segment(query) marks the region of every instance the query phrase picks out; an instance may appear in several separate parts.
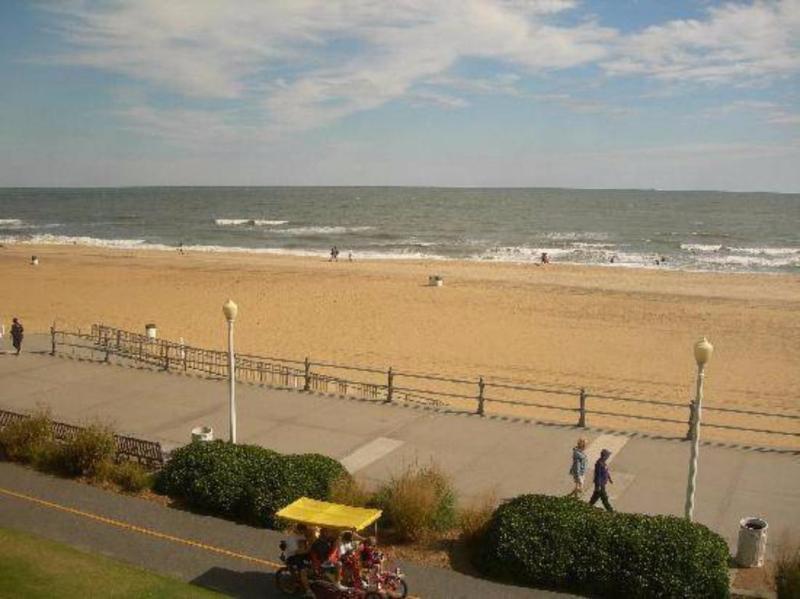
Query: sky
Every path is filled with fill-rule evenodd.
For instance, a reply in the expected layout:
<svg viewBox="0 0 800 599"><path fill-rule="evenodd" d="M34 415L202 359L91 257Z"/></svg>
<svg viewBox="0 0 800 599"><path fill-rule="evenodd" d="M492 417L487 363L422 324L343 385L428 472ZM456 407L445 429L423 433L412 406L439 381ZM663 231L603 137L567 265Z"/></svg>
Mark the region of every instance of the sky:
<svg viewBox="0 0 800 599"><path fill-rule="evenodd" d="M0 186L259 185L380 185L698 189L800 192L800 0L713 2L698 0L231 0L41 1L1 0L0 5Z"/></svg>

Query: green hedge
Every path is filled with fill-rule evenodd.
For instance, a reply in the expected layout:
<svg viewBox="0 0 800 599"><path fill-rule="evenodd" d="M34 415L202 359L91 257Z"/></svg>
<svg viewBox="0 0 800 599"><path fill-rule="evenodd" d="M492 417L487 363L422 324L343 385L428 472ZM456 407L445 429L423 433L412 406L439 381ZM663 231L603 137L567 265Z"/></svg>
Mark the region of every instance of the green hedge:
<svg viewBox="0 0 800 599"><path fill-rule="evenodd" d="M277 525L274 515L276 511L302 496L323 500L327 498L331 485L336 479L348 475L343 466L335 460L318 454L284 455L262 447L249 445L235 445L221 441L207 442L195 442L174 451L170 460L157 477L155 487L158 492L184 500L190 505L218 515L242 519L259 525L273 527Z"/></svg>
<svg viewBox="0 0 800 599"><path fill-rule="evenodd" d="M536 495L522 495L504 504L496 510L475 556L475 565L487 575L523 584L582 592L599 597L651 598L656 597L709 598L729 598L728 569L728 547L721 537L707 528L676 517L604 512L574 499Z"/></svg>

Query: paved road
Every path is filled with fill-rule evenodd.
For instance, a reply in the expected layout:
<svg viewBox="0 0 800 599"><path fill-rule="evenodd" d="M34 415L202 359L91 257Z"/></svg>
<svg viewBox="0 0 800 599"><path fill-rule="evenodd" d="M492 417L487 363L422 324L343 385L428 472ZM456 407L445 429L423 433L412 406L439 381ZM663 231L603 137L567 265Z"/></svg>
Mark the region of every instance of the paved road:
<svg viewBox="0 0 800 599"><path fill-rule="evenodd" d="M239 442L257 443L284 452L320 452L343 461L357 476L372 484L386 480L409 464L436 461L449 474L462 497L468 498L493 489L501 499L525 492L566 493L571 485L567 473L572 447L578 435L587 436L592 454L607 446L614 450L612 467L616 483L609 492L618 509L648 513L683 515L689 450L687 442L614 434L599 430L580 430L566 426L547 426L444 413L244 385L238 385ZM210 424L218 436L227 437L228 422L227 389L223 382L28 353L17 357L0 355L0 408L22 411L31 409L39 402L46 402L59 419L78 423L96 417L113 420L119 431L162 441L168 448L187 443L192 427ZM701 449L695 513L696 519L722 534L734 550L740 518L755 515L766 518L770 525L770 551L784 532L800 539L800 458L796 455L705 445ZM46 339L32 337L29 347L44 346Z"/></svg>
<svg viewBox="0 0 800 599"><path fill-rule="evenodd" d="M163 507L152 502L111 493L69 480L48 476L14 464L0 462L0 526L25 531L91 552L98 553L166 575L242 598L284 598L274 587L272 573L278 561L280 533L250 527L215 518ZM493 583L453 571L401 563L407 574L411 594L423 599L444 598L543 598L570 597L565 595Z"/></svg>

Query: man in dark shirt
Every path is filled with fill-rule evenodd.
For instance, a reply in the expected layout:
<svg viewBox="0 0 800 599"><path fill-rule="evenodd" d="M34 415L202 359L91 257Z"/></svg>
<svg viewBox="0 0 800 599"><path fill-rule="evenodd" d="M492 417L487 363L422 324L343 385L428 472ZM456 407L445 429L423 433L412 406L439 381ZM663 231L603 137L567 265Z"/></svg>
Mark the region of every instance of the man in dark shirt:
<svg viewBox="0 0 800 599"><path fill-rule="evenodd" d="M12 319L12 324L10 332L12 339L13 346L16 350L16 355L20 354L23 338L24 329L23 327L16 317Z"/></svg>
<svg viewBox="0 0 800 599"><path fill-rule="evenodd" d="M610 503L606 490L606 484L609 483L613 484L607 462L608 457L612 454L609 450L603 449L600 454L600 458L596 461L594 473L594 491L589 502L590 505L594 505L600 498L606 510L610 512L614 511Z"/></svg>

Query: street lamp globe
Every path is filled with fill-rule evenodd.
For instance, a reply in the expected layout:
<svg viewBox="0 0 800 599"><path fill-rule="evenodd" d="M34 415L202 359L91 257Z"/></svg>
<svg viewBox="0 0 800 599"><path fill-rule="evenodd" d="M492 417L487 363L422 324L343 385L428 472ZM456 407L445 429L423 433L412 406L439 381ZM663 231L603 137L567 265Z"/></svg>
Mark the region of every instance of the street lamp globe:
<svg viewBox="0 0 800 599"><path fill-rule="evenodd" d="M710 359L713 353L713 346L705 337L697 342L694 347L694 355L698 366L704 366Z"/></svg>
<svg viewBox="0 0 800 599"><path fill-rule="evenodd" d="M230 299L223 305L223 311L226 319L230 322L235 321L238 311L238 305Z"/></svg>

